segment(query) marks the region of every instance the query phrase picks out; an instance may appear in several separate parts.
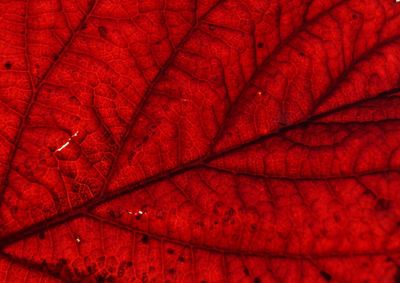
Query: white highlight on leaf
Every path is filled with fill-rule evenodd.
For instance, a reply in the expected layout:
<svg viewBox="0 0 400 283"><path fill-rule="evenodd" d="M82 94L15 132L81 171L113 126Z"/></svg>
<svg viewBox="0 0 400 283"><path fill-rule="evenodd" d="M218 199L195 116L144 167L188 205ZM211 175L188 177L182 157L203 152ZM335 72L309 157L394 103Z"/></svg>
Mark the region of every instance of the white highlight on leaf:
<svg viewBox="0 0 400 283"><path fill-rule="evenodd" d="M130 215L132 215L139 216L140 214L140 216L146 214L146 212L140 209L138 209L138 210L134 212L129 210L129 211L126 212Z"/></svg>
<svg viewBox="0 0 400 283"><path fill-rule="evenodd" d="M61 151L62 150L69 145L70 142L68 140L67 142L56 150L57 151Z"/></svg>
<svg viewBox="0 0 400 283"><path fill-rule="evenodd" d="M80 131L76 131L68 140L68 141L56 150L58 152L62 150L69 145L70 142L72 138L77 136L79 132Z"/></svg>
<svg viewBox="0 0 400 283"><path fill-rule="evenodd" d="M76 237L76 242L79 243L81 242L81 240L79 236Z"/></svg>

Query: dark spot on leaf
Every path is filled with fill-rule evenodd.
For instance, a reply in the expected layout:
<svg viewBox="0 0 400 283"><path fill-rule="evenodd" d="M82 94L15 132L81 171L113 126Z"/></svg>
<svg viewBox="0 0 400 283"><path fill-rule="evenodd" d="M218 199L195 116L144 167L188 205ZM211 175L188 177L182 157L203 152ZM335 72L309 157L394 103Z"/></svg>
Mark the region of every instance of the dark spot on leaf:
<svg viewBox="0 0 400 283"><path fill-rule="evenodd" d="M321 270L320 273L323 278L327 281L328 281L328 282L332 280L332 276L330 274L323 270Z"/></svg>
<svg viewBox="0 0 400 283"><path fill-rule="evenodd" d="M136 151L135 150L131 150L128 157L128 160L131 165L132 161L136 154Z"/></svg>
<svg viewBox="0 0 400 283"><path fill-rule="evenodd" d="M105 38L106 38L107 34L107 30L106 27L102 26L100 26L99 25L98 30L100 37Z"/></svg>
<svg viewBox="0 0 400 283"><path fill-rule="evenodd" d="M302 57L306 56L305 55L305 53L301 51L300 53L299 51L299 55Z"/></svg>
<svg viewBox="0 0 400 283"><path fill-rule="evenodd" d="M258 48L263 48L264 47L264 43L262 42L258 42L257 45Z"/></svg>
<svg viewBox="0 0 400 283"><path fill-rule="evenodd" d="M4 65L5 68L9 70L10 68L11 70L12 65L10 61L9 63L8 60Z"/></svg>
<svg viewBox="0 0 400 283"><path fill-rule="evenodd" d="M58 60L59 59L59 55L57 54L53 54L53 60Z"/></svg>
<svg viewBox="0 0 400 283"><path fill-rule="evenodd" d="M95 279L97 283L104 283L105 281L105 276L103 275L97 275Z"/></svg>
<svg viewBox="0 0 400 283"><path fill-rule="evenodd" d="M77 104L79 104L80 103L79 99L75 96L70 96L69 99L72 103Z"/></svg>
<svg viewBox="0 0 400 283"><path fill-rule="evenodd" d="M226 212L226 215L229 216L233 216L235 214L235 210L233 208L229 208Z"/></svg>
<svg viewBox="0 0 400 283"><path fill-rule="evenodd" d="M356 14L352 14L352 19L354 20L358 18L358 15Z"/></svg>
<svg viewBox="0 0 400 283"><path fill-rule="evenodd" d="M148 244L149 243L149 239L148 235L143 235L142 239L141 240L143 244Z"/></svg>
<svg viewBox="0 0 400 283"><path fill-rule="evenodd" d="M43 268L47 268L48 265L46 260L42 260L41 265Z"/></svg>
<svg viewBox="0 0 400 283"><path fill-rule="evenodd" d="M205 280L201 280L200 283L207 283L207 281Z"/></svg>
<svg viewBox="0 0 400 283"><path fill-rule="evenodd" d="M177 271L173 268L169 268L168 271L168 273L173 274L177 273L175 272Z"/></svg>
<svg viewBox="0 0 400 283"><path fill-rule="evenodd" d="M262 282L260 278L259 277L255 277L253 281L255 283L261 283Z"/></svg>
<svg viewBox="0 0 400 283"><path fill-rule="evenodd" d="M214 25L210 24L208 26L209 30L214 31L216 28Z"/></svg>
<svg viewBox="0 0 400 283"><path fill-rule="evenodd" d="M246 276L250 276L250 273L247 267L245 266L243 269L243 271Z"/></svg>
<svg viewBox="0 0 400 283"><path fill-rule="evenodd" d="M89 274L92 274L93 273L93 269L91 265L89 265L88 267L87 265L87 270Z"/></svg>
<svg viewBox="0 0 400 283"><path fill-rule="evenodd" d="M379 199L378 199L375 206L375 210L378 211L386 211L390 209L391 207L391 201L386 199L381 198Z"/></svg>
<svg viewBox="0 0 400 283"><path fill-rule="evenodd" d="M184 262L185 260L186 259L182 256L179 256L178 259L179 262Z"/></svg>
<svg viewBox="0 0 400 283"><path fill-rule="evenodd" d="M85 30L87 28L87 24L85 23L83 23L81 27L81 30Z"/></svg>
<svg viewBox="0 0 400 283"><path fill-rule="evenodd" d="M195 224L201 227L205 227L205 226L204 222L200 221L197 221Z"/></svg>
<svg viewBox="0 0 400 283"><path fill-rule="evenodd" d="M71 191L75 193L78 193L79 191L80 185L76 183L73 183L72 186Z"/></svg>
<svg viewBox="0 0 400 283"><path fill-rule="evenodd" d="M65 258L61 258L60 260L59 258L59 264L62 265L66 265L67 264L67 260Z"/></svg>
<svg viewBox="0 0 400 283"><path fill-rule="evenodd" d="M135 216L136 220L140 220L142 218L143 214L139 213L138 212Z"/></svg>
<svg viewBox="0 0 400 283"><path fill-rule="evenodd" d="M174 254L175 251L174 250L169 248L168 250L167 248L167 253L170 254Z"/></svg>
<svg viewBox="0 0 400 283"><path fill-rule="evenodd" d="M371 196L374 196L373 192L371 190L367 189L365 189L363 193L363 194Z"/></svg>

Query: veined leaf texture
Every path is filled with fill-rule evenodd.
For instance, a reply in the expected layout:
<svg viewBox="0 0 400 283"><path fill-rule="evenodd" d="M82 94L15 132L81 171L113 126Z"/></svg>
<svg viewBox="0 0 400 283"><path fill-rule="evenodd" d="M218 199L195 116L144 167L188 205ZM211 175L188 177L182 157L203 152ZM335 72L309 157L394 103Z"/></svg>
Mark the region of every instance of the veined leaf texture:
<svg viewBox="0 0 400 283"><path fill-rule="evenodd" d="M0 283L31 282L186 282L209 283L228 282L273 283L322 282L400 282L400 4L392 0L0 0Z"/></svg>

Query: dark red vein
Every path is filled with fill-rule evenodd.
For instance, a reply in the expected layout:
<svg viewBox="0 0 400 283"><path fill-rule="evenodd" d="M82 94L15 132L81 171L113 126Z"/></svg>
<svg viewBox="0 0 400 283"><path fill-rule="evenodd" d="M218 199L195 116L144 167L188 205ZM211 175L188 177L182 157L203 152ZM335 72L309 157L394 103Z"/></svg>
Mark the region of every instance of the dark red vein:
<svg viewBox="0 0 400 283"><path fill-rule="evenodd" d="M96 199L102 196L107 188L111 179L111 177L116 169L116 164L118 164L119 159L129 135L137 121L140 114L147 102L154 88L158 81L162 78L169 67L174 61L179 52L184 45L190 38L192 34L197 28L202 21L204 21L211 12L222 3L226 0L218 0L214 5L210 7L208 11L201 16L194 24L190 30L185 34L181 40L177 45L174 50L154 78L141 99L137 108L133 115L132 114L131 120L128 125L122 138L114 159L111 165L106 177L106 181L103 186L99 194L93 199Z"/></svg>
<svg viewBox="0 0 400 283"><path fill-rule="evenodd" d="M28 237L46 229L62 224L79 217L98 206L129 193L142 189L147 186L161 181L164 179L180 174L195 168L199 168L213 160L237 151L241 150L246 147L256 144L274 136L278 135L298 127L304 127L310 122L317 120L335 113L358 105L364 103L384 98L400 91L400 87L382 93L374 97L365 99L316 115L292 125L281 128L274 132L258 137L253 140L213 155L200 158L188 164L184 164L176 168L161 173L145 180L122 187L108 194L104 194L100 198L94 199L77 207L73 210L68 211L54 216L7 235L0 238L0 248L3 249L8 245Z"/></svg>

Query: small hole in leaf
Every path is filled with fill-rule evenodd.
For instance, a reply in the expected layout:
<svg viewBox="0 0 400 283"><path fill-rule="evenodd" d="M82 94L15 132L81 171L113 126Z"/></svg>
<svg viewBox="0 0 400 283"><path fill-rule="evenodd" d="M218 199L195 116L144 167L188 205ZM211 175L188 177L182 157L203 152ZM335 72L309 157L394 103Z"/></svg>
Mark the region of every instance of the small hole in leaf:
<svg viewBox="0 0 400 283"><path fill-rule="evenodd" d="M144 211L140 210L138 210L135 214L135 216L136 220L140 220L144 214Z"/></svg>
<svg viewBox="0 0 400 283"><path fill-rule="evenodd" d="M141 240L143 244L148 244L149 243L149 239L148 235L143 235L142 239Z"/></svg>
<svg viewBox="0 0 400 283"><path fill-rule="evenodd" d="M386 199L381 198L379 199L378 199L375 206L375 210L378 211L386 211L390 209L392 205L391 201Z"/></svg>
<svg viewBox="0 0 400 283"><path fill-rule="evenodd" d="M4 66L7 70L11 69L12 65L11 62L6 62L4 65Z"/></svg>
<svg viewBox="0 0 400 283"><path fill-rule="evenodd" d="M105 38L107 35L107 31L106 27L102 26L100 26L99 25L98 30L100 37Z"/></svg>
<svg viewBox="0 0 400 283"><path fill-rule="evenodd" d="M321 270L320 273L323 278L327 281L328 281L328 282L332 280L332 276L330 274L323 270Z"/></svg>
<svg viewBox="0 0 400 283"><path fill-rule="evenodd" d="M173 274L175 274L176 270L174 268L170 268L169 270L168 268L168 273Z"/></svg>
<svg viewBox="0 0 400 283"><path fill-rule="evenodd" d="M95 279L97 283L102 283L106 282L106 280L105 276L101 275L97 275Z"/></svg>

